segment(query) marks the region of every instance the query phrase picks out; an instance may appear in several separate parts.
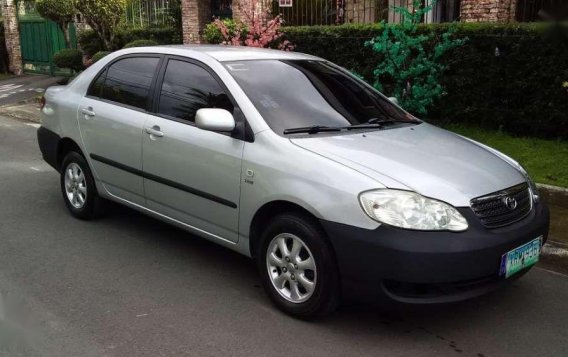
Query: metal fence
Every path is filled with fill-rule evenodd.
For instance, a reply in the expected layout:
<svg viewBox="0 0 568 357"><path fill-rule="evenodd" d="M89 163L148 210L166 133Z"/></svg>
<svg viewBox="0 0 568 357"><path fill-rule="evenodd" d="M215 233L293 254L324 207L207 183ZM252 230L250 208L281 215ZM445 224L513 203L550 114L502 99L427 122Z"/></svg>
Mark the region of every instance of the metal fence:
<svg viewBox="0 0 568 357"><path fill-rule="evenodd" d="M272 14L282 14L285 25L293 26L304 25L330 25L348 23L373 23L383 21L394 23L399 23L402 19L401 15L393 11L393 7L405 7L412 10L413 6L413 0L273 0ZM461 0L441 0L436 3L432 12L427 15L423 22L445 22L456 21L459 17ZM432 0L422 0L423 6Z"/></svg>
<svg viewBox="0 0 568 357"><path fill-rule="evenodd" d="M516 21L523 22L536 22L549 20L548 15L558 20L565 16L568 16L568 0L518 0L516 11ZM544 14L545 12L548 16Z"/></svg>
<svg viewBox="0 0 568 357"><path fill-rule="evenodd" d="M180 16L180 0L130 0L127 5L125 13L125 24L134 28L161 27L170 27L175 26L178 20L177 17Z"/></svg>

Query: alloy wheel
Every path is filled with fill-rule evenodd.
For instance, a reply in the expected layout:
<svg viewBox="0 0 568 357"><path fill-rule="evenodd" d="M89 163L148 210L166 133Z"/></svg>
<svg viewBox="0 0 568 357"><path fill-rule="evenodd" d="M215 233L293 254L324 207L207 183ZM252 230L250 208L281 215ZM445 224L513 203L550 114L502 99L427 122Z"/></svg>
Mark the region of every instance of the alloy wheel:
<svg viewBox="0 0 568 357"><path fill-rule="evenodd" d="M276 291L286 300L293 303L302 303L309 299L314 293L317 281L316 263L313 255L307 246L298 236L288 233L282 233L273 238L268 247L266 257L266 263L269 277Z"/></svg>

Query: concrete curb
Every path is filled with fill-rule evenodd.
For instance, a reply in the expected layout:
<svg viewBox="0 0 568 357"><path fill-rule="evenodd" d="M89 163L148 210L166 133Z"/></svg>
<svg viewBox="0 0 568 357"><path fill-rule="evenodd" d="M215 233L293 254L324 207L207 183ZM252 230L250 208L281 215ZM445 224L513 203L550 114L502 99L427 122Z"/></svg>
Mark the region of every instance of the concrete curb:
<svg viewBox="0 0 568 357"><path fill-rule="evenodd" d="M568 188L560 187L551 185L543 184L537 184L540 194L548 203L554 205L564 208L568 209Z"/></svg>

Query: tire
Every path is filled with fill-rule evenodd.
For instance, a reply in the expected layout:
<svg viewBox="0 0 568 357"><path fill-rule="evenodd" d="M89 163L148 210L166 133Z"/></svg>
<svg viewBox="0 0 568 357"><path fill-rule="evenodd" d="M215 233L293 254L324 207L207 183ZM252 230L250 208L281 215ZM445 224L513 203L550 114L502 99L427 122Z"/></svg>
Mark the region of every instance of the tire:
<svg viewBox="0 0 568 357"><path fill-rule="evenodd" d="M79 153L72 151L67 154L63 160L61 167L60 178L60 185L64 201L68 209L73 216L80 219L87 220L98 217L101 211L102 200L98 195L92 173L84 157Z"/></svg>
<svg viewBox="0 0 568 357"><path fill-rule="evenodd" d="M316 220L306 215L301 215L294 213L285 213L272 219L262 234L258 252L256 256L257 263L263 287L274 304L280 309L288 314L301 319L308 320L325 317L333 312L339 304L340 296L339 274L334 253L322 229ZM302 246L297 250L298 244Z"/></svg>

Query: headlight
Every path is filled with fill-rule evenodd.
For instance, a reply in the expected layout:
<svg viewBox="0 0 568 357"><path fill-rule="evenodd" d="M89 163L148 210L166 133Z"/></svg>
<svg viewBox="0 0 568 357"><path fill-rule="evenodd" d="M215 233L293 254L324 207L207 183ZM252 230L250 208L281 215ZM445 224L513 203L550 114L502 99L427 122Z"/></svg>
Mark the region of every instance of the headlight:
<svg viewBox="0 0 568 357"><path fill-rule="evenodd" d="M377 190L364 192L360 194L359 198L363 209L369 217L379 222L402 228L420 230L439 230L462 231L468 229L468 224L465 218L453 207L443 202L424 197L414 192L386 189L379 189Z"/></svg>
<svg viewBox="0 0 568 357"><path fill-rule="evenodd" d="M539 200L539 196L538 189L535 183L529 175L522 165L518 164L519 171L522 173L526 180L529 186L532 196L534 202L538 202Z"/></svg>

